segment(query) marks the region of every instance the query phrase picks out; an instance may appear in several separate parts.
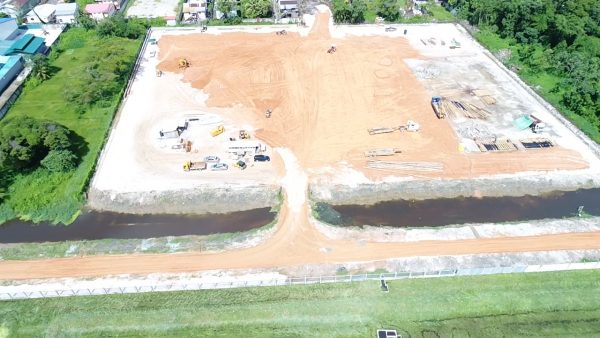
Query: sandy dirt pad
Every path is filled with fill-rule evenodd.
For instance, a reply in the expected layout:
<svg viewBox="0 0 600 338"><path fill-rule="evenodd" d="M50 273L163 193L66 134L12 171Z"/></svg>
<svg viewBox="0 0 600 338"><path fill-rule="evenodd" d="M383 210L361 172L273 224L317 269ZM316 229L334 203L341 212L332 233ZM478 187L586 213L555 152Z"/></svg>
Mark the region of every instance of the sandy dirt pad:
<svg viewBox="0 0 600 338"><path fill-rule="evenodd" d="M365 168L364 151L372 148L393 147L402 149L403 154L393 159L399 161L431 161L444 163L444 172L423 173L405 172L398 175L416 174L427 177L464 177L535 170L578 169L587 168L588 164L576 151L560 148L539 151L486 154L464 154L460 152L458 138L448 122L435 117L429 104L431 95L403 60L425 58L402 37L372 36L347 36L343 38L331 38L328 29L328 14L320 14L310 35L304 38L294 32L282 37L274 34L228 33L221 34L165 35L160 39L160 69L183 74L183 80L210 94L207 105L214 107L227 107L241 105L257 118L257 135L272 146L290 147L305 168L316 168L346 161L355 168L365 172L368 177L376 179L391 174ZM404 124L413 119L422 125L420 133L399 132L371 137L366 128L379 127L392 127ZM182 71L177 63L182 56L191 61L191 67ZM273 109L272 119L264 118L265 109ZM339 51L332 54L325 52L334 43Z"/></svg>

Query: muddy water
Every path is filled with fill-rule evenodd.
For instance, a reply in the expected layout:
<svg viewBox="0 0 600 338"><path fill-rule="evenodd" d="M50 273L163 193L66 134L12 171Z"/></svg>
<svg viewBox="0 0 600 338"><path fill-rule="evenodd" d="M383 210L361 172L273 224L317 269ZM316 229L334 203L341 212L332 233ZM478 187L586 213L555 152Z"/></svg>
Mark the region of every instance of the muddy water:
<svg viewBox="0 0 600 338"><path fill-rule="evenodd" d="M401 200L380 203L370 206L352 205L332 206L334 210L341 214L342 225L354 226L367 225L399 227L424 227L471 223L484 223L522 221L539 219L571 217L577 214L578 207L583 205L585 214L600 216L600 189L588 189L571 192L556 192L540 196L468 198L441 199L417 201Z"/></svg>
<svg viewBox="0 0 600 338"><path fill-rule="evenodd" d="M141 215L123 214L108 212L88 212L83 214L70 226L54 225L44 223L35 225L27 222L13 221L0 226L0 243L47 242L74 240L123 239L140 239L170 236L199 235L245 231L263 226L273 221L276 214L270 212L270 208L261 208L247 211L199 216L171 215Z"/></svg>

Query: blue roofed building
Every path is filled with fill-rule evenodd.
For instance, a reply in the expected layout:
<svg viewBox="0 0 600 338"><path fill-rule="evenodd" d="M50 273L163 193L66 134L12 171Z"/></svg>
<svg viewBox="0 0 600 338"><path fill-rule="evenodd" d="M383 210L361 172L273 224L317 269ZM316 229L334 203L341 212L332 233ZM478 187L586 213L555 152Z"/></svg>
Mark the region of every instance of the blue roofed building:
<svg viewBox="0 0 600 338"><path fill-rule="evenodd" d="M24 66L24 61L21 55L16 55L14 56L0 56L0 93L4 91L12 82L17 75L23 70Z"/></svg>

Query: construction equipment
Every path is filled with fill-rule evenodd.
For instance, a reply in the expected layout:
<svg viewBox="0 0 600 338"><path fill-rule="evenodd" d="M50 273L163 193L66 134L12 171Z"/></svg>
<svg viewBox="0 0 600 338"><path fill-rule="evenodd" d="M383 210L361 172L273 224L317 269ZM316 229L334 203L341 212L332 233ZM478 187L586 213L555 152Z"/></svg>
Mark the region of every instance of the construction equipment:
<svg viewBox="0 0 600 338"><path fill-rule="evenodd" d="M185 58L180 58L178 64L180 69L184 69L190 67L190 65L189 61Z"/></svg>
<svg viewBox="0 0 600 338"><path fill-rule="evenodd" d="M336 45L334 44L332 44L330 48L327 50L328 51L326 52L331 54L336 52L337 50Z"/></svg>
<svg viewBox="0 0 600 338"><path fill-rule="evenodd" d="M248 167L247 166L245 162L240 160L241 161L237 161L234 165L235 167L241 169L239 170L244 170Z"/></svg>
<svg viewBox="0 0 600 338"><path fill-rule="evenodd" d="M203 26L201 30L201 34L202 33L207 31L207 26Z"/></svg>
<svg viewBox="0 0 600 338"><path fill-rule="evenodd" d="M214 137L215 137L221 134L225 131L225 129L223 125L220 125L214 129L210 131L210 134Z"/></svg>
<svg viewBox="0 0 600 338"><path fill-rule="evenodd" d="M547 127L546 123L545 123L539 119L532 115L529 116L533 119L533 122L531 126L530 125L531 130L535 133L541 133L545 131L546 131Z"/></svg>
<svg viewBox="0 0 600 338"><path fill-rule="evenodd" d="M287 35L287 31L285 30L280 30L282 31L278 31L277 30L276 35Z"/></svg>
<svg viewBox="0 0 600 338"><path fill-rule="evenodd" d="M164 139L172 138L176 138L178 137L188 128L189 124L186 120L182 125L178 125L174 130L166 131L160 130L159 132L160 138L166 138Z"/></svg>
<svg viewBox="0 0 600 338"><path fill-rule="evenodd" d="M270 118L272 114L272 110L271 109L267 109L265 113L265 116L266 118Z"/></svg>
<svg viewBox="0 0 600 338"><path fill-rule="evenodd" d="M161 77L163 73L161 70L156 70L156 75L157 77Z"/></svg>
<svg viewBox="0 0 600 338"><path fill-rule="evenodd" d="M391 156L401 152L401 150L397 148L380 148L376 149L372 149L365 152L365 156L368 157L387 156Z"/></svg>
<svg viewBox="0 0 600 338"><path fill-rule="evenodd" d="M248 133L244 130L240 130L239 133L239 139L243 140L246 139L250 139L250 137L249 133Z"/></svg>
<svg viewBox="0 0 600 338"><path fill-rule="evenodd" d="M186 171L205 170L206 170L207 166L207 163L205 162L198 162L186 161L183 166L183 170Z"/></svg>
<svg viewBox="0 0 600 338"><path fill-rule="evenodd" d="M397 131L404 132L402 131L416 132L420 130L420 126L417 122L410 120L408 120L406 125L402 125L397 127L385 127L371 128L367 130L370 135L382 134L387 133L391 133Z"/></svg>
<svg viewBox="0 0 600 338"><path fill-rule="evenodd" d="M445 112L443 111L441 106L442 102L442 98L438 96L433 96L431 101L431 105L438 119L444 119L446 116Z"/></svg>

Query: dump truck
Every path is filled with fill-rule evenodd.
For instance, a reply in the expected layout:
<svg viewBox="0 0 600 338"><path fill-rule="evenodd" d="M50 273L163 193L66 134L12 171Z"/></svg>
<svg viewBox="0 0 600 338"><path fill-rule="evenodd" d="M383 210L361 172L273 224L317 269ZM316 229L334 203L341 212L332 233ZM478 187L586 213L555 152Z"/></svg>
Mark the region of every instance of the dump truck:
<svg viewBox="0 0 600 338"><path fill-rule="evenodd" d="M225 131L225 129L223 125L220 125L214 129L210 131L210 134L214 137L215 137L221 134Z"/></svg>
<svg viewBox="0 0 600 338"><path fill-rule="evenodd" d="M431 100L431 105L438 119L443 119L447 116L446 115L442 108L442 98L438 96L433 96Z"/></svg>
<svg viewBox="0 0 600 338"><path fill-rule="evenodd" d="M200 161L196 162L190 161L186 161L183 166L184 171L207 170L207 163L205 162Z"/></svg>

